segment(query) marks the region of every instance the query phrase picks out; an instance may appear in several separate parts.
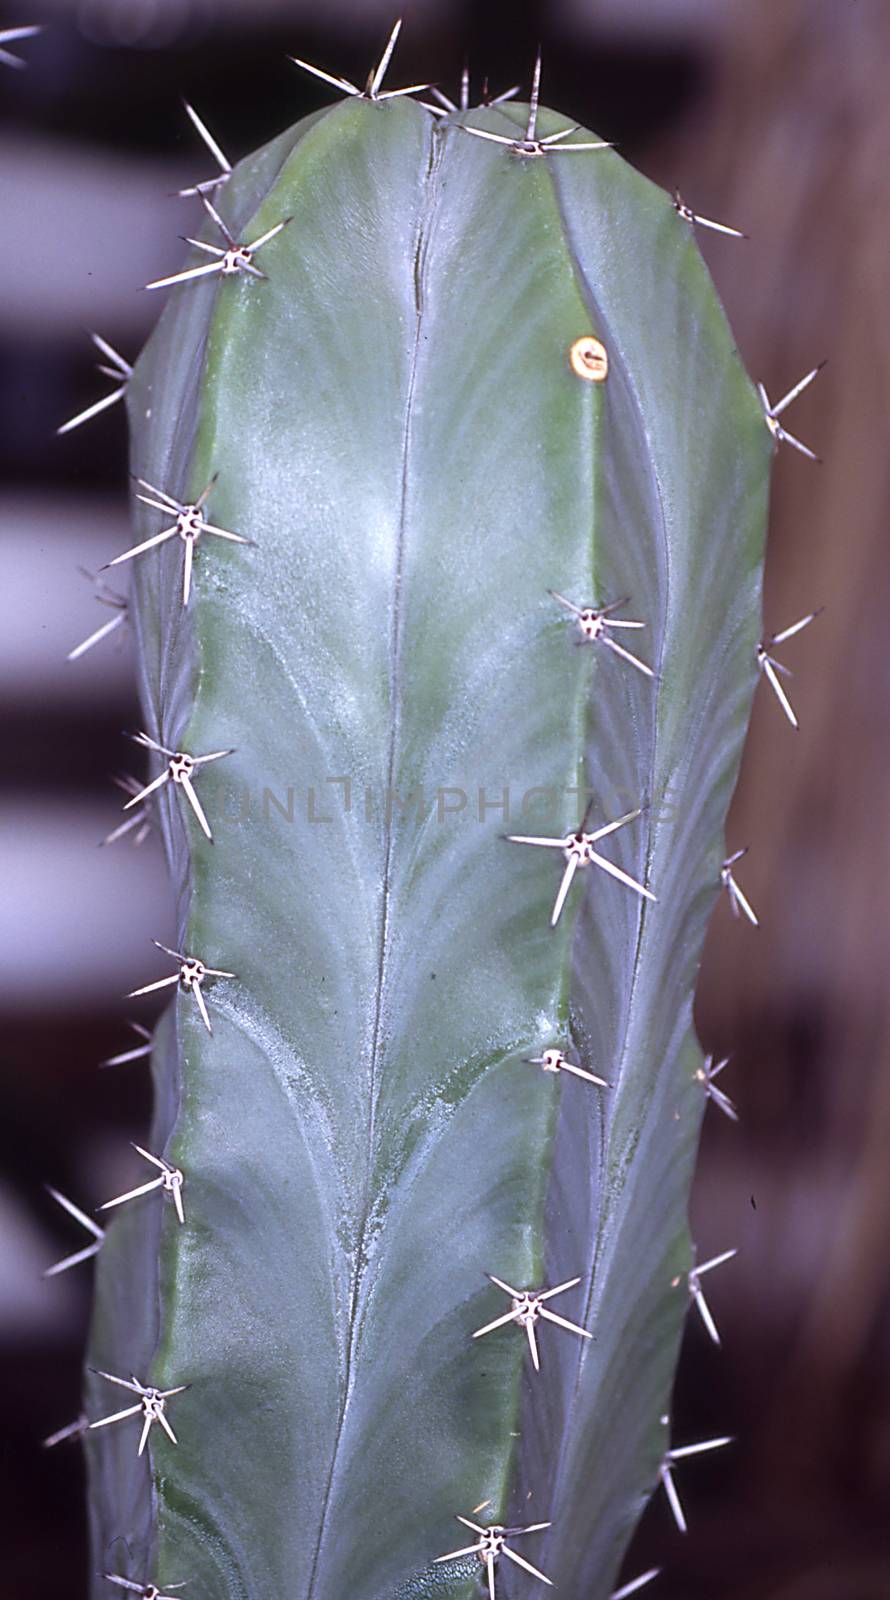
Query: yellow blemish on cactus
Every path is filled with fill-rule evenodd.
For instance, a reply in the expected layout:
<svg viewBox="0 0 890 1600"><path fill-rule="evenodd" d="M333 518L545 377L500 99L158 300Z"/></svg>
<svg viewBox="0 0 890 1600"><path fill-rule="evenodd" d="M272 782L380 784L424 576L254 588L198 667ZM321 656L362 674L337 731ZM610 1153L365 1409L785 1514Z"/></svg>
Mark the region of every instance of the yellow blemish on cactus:
<svg viewBox="0 0 890 1600"><path fill-rule="evenodd" d="M603 343L591 335L586 335L574 341L569 352L569 359L572 370L578 376L588 382L603 382L608 375L609 363L608 353Z"/></svg>

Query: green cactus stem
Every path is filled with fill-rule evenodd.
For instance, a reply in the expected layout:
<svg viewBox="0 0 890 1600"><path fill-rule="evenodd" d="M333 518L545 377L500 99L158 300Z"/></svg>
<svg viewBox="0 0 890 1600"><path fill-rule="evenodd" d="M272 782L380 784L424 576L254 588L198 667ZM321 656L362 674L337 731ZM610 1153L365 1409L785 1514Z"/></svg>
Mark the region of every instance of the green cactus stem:
<svg viewBox="0 0 890 1600"><path fill-rule="evenodd" d="M186 991L166 1015L154 1054L157 1113L146 1147L183 1173L184 1226L161 1188L121 1208L102 1252L90 1366L164 1390L176 1445L156 1426L139 1458L139 1416L88 1434L95 1566L167 1587L186 1579L198 1600L413 1600L477 1596L487 1558L435 1559L476 1540L453 1516L489 1526L549 1525L514 1547L568 1596L606 1597L670 1443L665 1423L693 1264L685 1210L706 1096L691 1007L705 925L720 889L724 825L757 676L761 576L772 441L684 215L615 153L553 112L506 105L435 117L413 101L349 95L240 164L213 197L233 246L207 216L201 242L220 251L246 246L260 277L195 248L160 320L127 385L134 475L145 484L135 502L136 542L175 532L130 561L146 734L175 753L235 751L196 779L213 843L172 780L156 794L179 910L179 953L238 976L198 981L212 1034ZM547 1307L588 1337L534 1313L472 1336L517 1307L488 1276L533 1295L571 1282ZM505 1598L544 1590L501 1550L492 1577ZM111 1410L107 1383L89 1377L88 1416ZM147 953L145 981L176 974L175 959ZM504 836L546 838L555 848L522 847ZM194 554L186 606L183 558Z"/></svg>

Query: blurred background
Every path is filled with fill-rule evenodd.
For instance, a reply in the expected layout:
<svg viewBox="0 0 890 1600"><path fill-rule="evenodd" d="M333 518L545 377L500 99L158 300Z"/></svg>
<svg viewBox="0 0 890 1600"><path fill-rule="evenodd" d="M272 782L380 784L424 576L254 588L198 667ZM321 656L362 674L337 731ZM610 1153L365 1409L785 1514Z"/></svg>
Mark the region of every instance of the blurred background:
<svg viewBox="0 0 890 1600"><path fill-rule="evenodd" d="M830 364L786 420L825 460L817 467L785 447L776 462L765 624L771 634L821 604L825 614L785 649L802 730L795 735L761 685L727 846L751 845L737 876L762 921L757 931L717 905L704 962L697 1017L705 1049L733 1057L720 1082L741 1108L738 1127L709 1108L692 1214L701 1259L738 1245L740 1254L706 1282L723 1349L691 1317L673 1410L678 1443L730 1431L734 1447L686 1465L681 1482L692 1531L682 1539L657 1495L628 1561L627 1575L663 1563L652 1600L886 1600L890 1593L890 1225L890 1016L887 1005L890 668L885 653L890 596L887 297L890 5L872 0L412 0L396 58L394 83L431 77L454 96L465 56L495 92L528 79L536 43L544 43L544 98L619 144L624 155L705 215L744 229L747 241L699 233L747 365L776 399L821 358ZM133 1182L126 1140L144 1135L150 1106L144 1061L97 1071L101 1059L134 1044L121 994L145 978L150 936L170 940L173 926L157 840L96 845L121 819L111 774L140 770L122 732L139 724L124 628L69 665L65 653L114 613L97 606L88 573L128 544L123 407L58 440L56 426L115 386L94 372L86 329L95 329L132 360L161 306L138 286L181 263L179 235L196 221L196 205L172 194L214 171L179 102L188 96L234 161L328 97L284 60L289 50L362 82L394 19L389 0L27 0L0 8L0 27L45 22L43 34L16 47L28 70L0 69L0 199L6 268L0 301L2 534L0 873L2 1166L0 1185L0 1370L3 1374L0 1600L84 1595L87 1558L78 1445L41 1452L39 1439L77 1416L91 1266L43 1282L44 1268L90 1241L43 1190L48 1181L87 1209Z"/></svg>

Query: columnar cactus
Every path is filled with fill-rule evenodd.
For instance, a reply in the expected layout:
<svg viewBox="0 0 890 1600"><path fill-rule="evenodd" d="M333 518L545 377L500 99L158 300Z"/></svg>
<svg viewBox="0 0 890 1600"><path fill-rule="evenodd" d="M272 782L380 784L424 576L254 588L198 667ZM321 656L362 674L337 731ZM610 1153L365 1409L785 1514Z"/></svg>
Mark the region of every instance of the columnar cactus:
<svg viewBox="0 0 890 1600"><path fill-rule="evenodd" d="M86 1404L95 1565L134 1587L181 1583L202 1600L285 1594L307 1600L397 1600L539 1593L539 1583L605 1600L646 1499L662 1479L677 1505L667 1412L683 1317L701 1293L685 1217L696 1144L713 1078L692 1030L692 998L705 925L727 873L723 830L755 684L771 433L695 245L692 213L555 112L507 105L446 112L385 92L381 74L301 124L199 190L210 215L126 388L136 484L132 603L154 794L176 891L181 936L158 981L181 991L156 1035L150 1193L123 1207L102 1248Z"/></svg>

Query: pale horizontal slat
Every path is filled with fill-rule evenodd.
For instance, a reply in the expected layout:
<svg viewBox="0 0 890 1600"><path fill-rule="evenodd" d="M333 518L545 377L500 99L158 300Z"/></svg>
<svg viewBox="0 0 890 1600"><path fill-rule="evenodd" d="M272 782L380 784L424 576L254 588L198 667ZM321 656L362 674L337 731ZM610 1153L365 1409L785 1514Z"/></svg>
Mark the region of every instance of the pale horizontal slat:
<svg viewBox="0 0 890 1600"><path fill-rule="evenodd" d="M15 220L5 239L4 293L0 302L0 334L46 338L77 329L94 328L114 341L130 332L131 347L121 353L131 357L161 310L161 296L141 292L150 279L179 268L185 249L179 236L195 227L200 214L196 201L177 198L176 189L209 176L208 157L196 136L189 137L186 116L175 103L165 114L184 123L184 147L192 153L183 163L145 162L54 139L15 137L6 140L0 174L0 215Z"/></svg>
<svg viewBox="0 0 890 1600"><path fill-rule="evenodd" d="M131 645L124 625L73 663L65 660L69 651L117 613L96 601L92 584L78 568L95 573L102 563L132 543L124 500L8 495L0 498L0 546L3 550L3 624L0 628L0 694L8 708L39 707L43 711L80 705L107 705L134 693ZM125 594L129 580L125 570L103 575L116 592Z"/></svg>
<svg viewBox="0 0 890 1600"><path fill-rule="evenodd" d="M172 897L156 839L136 848L125 839L107 848L97 848L99 840L121 819L117 792L110 784L107 806L27 795L0 804L0 941L4 954L0 987L0 1013L67 1011L121 1005L126 991L168 973L172 966L150 945L152 937L172 943ZM130 1001L134 1018L151 1013L147 1001Z"/></svg>

